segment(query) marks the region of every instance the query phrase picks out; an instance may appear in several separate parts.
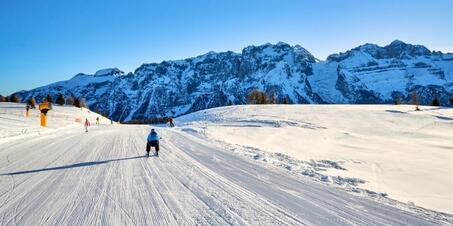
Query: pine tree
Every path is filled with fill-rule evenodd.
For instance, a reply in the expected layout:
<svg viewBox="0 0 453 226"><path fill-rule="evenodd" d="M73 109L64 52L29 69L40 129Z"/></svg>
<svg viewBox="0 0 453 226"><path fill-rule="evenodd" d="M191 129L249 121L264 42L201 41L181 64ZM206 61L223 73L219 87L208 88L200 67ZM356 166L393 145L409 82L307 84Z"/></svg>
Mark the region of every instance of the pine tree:
<svg viewBox="0 0 453 226"><path fill-rule="evenodd" d="M1 95L0 96L0 102L6 102L7 100L6 101L7 97L5 97Z"/></svg>
<svg viewBox="0 0 453 226"><path fill-rule="evenodd" d="M20 98L16 95L14 94L10 96L10 102L16 103L20 103Z"/></svg>
<svg viewBox="0 0 453 226"><path fill-rule="evenodd" d="M453 97L449 99L450 106L451 105L453 105Z"/></svg>
<svg viewBox="0 0 453 226"><path fill-rule="evenodd" d="M53 99L52 99L51 95L48 94L45 99L47 102L52 103L53 103Z"/></svg>
<svg viewBox="0 0 453 226"><path fill-rule="evenodd" d="M34 97L32 97L27 100L27 105L31 107L29 108L36 108L35 104L36 106L36 101Z"/></svg>
<svg viewBox="0 0 453 226"><path fill-rule="evenodd" d="M261 91L257 90L252 90L247 98L247 103L250 104L267 104L267 97L265 93Z"/></svg>
<svg viewBox="0 0 453 226"><path fill-rule="evenodd" d="M250 104L257 104L257 99L258 93L257 95L258 91L256 90L252 90L247 97L247 103Z"/></svg>
<svg viewBox="0 0 453 226"><path fill-rule="evenodd" d="M227 101L227 106L229 106L233 105L233 102L230 100Z"/></svg>
<svg viewBox="0 0 453 226"><path fill-rule="evenodd" d="M414 104L415 106L415 110L418 111L420 110L419 105L418 95L417 94L415 90L413 92L412 90L412 95L411 97L413 106Z"/></svg>
<svg viewBox="0 0 453 226"><path fill-rule="evenodd" d="M66 98L66 104L69 105L74 105L74 99L76 98L69 96L71 97Z"/></svg>
<svg viewBox="0 0 453 226"><path fill-rule="evenodd" d="M435 97L431 102L431 104L429 105L434 106L440 106L440 102L439 98Z"/></svg>
<svg viewBox="0 0 453 226"><path fill-rule="evenodd" d="M81 108L82 106L81 107L81 102L79 98L75 98L73 104L75 107Z"/></svg>
<svg viewBox="0 0 453 226"><path fill-rule="evenodd" d="M285 97L282 103L283 104L289 104L289 102L288 97Z"/></svg>
<svg viewBox="0 0 453 226"><path fill-rule="evenodd" d="M83 107L87 108L87 106L86 102L84 98L80 98L80 103L82 108Z"/></svg>
<svg viewBox="0 0 453 226"><path fill-rule="evenodd" d="M259 93L258 104L267 104L267 98L265 93L261 92Z"/></svg>
<svg viewBox="0 0 453 226"><path fill-rule="evenodd" d="M396 105L400 105L402 101L401 102L401 97L399 96L394 99L394 104Z"/></svg>
<svg viewBox="0 0 453 226"><path fill-rule="evenodd" d="M277 102L277 100L275 92L272 92L272 93L269 97L267 101L268 104L276 104Z"/></svg>
<svg viewBox="0 0 453 226"><path fill-rule="evenodd" d="M56 100L56 103L61 106L65 104L65 99L63 95L61 94L59 94Z"/></svg>
<svg viewBox="0 0 453 226"><path fill-rule="evenodd" d="M76 107L80 108L85 107L86 107L86 104L84 99L80 98L75 98L74 101L73 105Z"/></svg>

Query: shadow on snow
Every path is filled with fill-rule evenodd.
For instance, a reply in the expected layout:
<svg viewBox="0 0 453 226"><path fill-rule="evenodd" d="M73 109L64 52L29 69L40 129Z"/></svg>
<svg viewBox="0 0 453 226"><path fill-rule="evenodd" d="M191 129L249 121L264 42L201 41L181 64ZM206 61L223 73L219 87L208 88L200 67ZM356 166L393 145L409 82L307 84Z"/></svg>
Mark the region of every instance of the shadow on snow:
<svg viewBox="0 0 453 226"><path fill-rule="evenodd" d="M99 161L93 161L77 163L63 166L44 168L32 170L19 171L7 173L0 174L0 176L13 175L17 175L35 173L47 171L60 170L74 168L81 167L92 166L114 162L128 160L144 158L146 158L146 155L142 156L139 156L123 158L114 159Z"/></svg>
<svg viewBox="0 0 453 226"><path fill-rule="evenodd" d="M406 114L407 112L400 111L398 110L385 110L386 112L393 113Z"/></svg>

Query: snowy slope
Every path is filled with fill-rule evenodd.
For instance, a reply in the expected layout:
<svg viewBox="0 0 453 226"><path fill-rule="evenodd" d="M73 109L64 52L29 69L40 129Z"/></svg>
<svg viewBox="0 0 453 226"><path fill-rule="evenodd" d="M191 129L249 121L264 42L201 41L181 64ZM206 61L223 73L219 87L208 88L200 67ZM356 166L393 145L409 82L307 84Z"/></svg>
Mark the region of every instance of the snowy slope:
<svg viewBox="0 0 453 226"><path fill-rule="evenodd" d="M72 128L82 128L86 118L93 124L98 116L100 119L100 124L110 124L110 120L100 115L85 108L76 108L72 106L63 106L53 105L53 110L48 111L48 122L47 127L40 127L40 111L37 109L30 109L28 118L25 117L25 104L7 103L0 103L0 143L16 139L48 133L63 131Z"/></svg>
<svg viewBox="0 0 453 226"><path fill-rule="evenodd" d="M319 61L310 53L299 45L291 46L285 43L269 44L245 47L241 53L225 52L218 53L212 52L199 56L182 60L145 64L136 69L134 73L125 74L116 68L101 70L92 75L80 74L67 81L59 82L28 91L17 92L24 102L31 97L35 97L39 100L50 94L56 97L60 93L65 95L85 98L90 108L106 113L117 121L123 121L164 116L176 116L204 109L227 105L228 103L241 104L246 103L246 98L252 89L264 90L270 96L275 95L277 102L286 99L293 103L372 103L376 104L391 103L398 98L406 103L410 101L412 91L417 91L422 104L428 105L434 97L438 97L443 105L448 105L450 99L453 95L453 55L428 50L425 46L407 44L400 41L395 41L383 47L372 44L366 44L342 53L330 55L326 61Z"/></svg>
<svg viewBox="0 0 453 226"><path fill-rule="evenodd" d="M297 174L310 176L322 181L351 189L358 188L385 194L389 197L406 203L409 202L427 208L445 212L453 213L453 180L451 179L453 170L453 140L451 136L453 132L453 110L449 108L423 107L421 112L415 112L413 106L405 105L276 105L258 106L249 105L225 107L198 112L178 118L177 122L183 130L187 129L229 147L233 151L247 156L259 162L267 162Z"/></svg>
<svg viewBox="0 0 453 226"><path fill-rule="evenodd" d="M21 137L0 143L0 225L453 225L453 216L415 207L409 207L387 200L356 196L329 185L310 180L304 176L288 173L288 171L250 160L230 151L224 146L204 139L187 127L179 129L156 128L162 137L162 150L159 157L144 158L145 139L150 126L96 125L87 133L77 126L30 137ZM0 111L8 112L6 117L0 118L2 132L11 129L6 127L8 118L15 117L22 128L31 126L25 119L18 116L23 110L0 103ZM72 116L80 114L76 108L66 109L55 109L55 114L65 111Z"/></svg>

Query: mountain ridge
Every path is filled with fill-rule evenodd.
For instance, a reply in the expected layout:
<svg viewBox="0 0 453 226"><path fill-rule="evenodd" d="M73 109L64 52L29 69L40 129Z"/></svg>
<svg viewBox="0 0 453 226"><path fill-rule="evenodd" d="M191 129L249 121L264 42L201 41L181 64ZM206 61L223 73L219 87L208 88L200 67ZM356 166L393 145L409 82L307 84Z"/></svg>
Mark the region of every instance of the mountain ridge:
<svg viewBox="0 0 453 226"><path fill-rule="evenodd" d="M134 71L126 74L117 68L103 69L91 75L81 73L68 80L54 83L27 91L16 92L24 101L32 96L40 99L49 94L81 97L86 99L89 107L94 110L107 113L113 119L122 121L165 116L176 116L203 109L225 105L229 103L238 104L245 104L248 93L254 89L264 90L268 95L275 95L277 102L287 98L290 103L346 103L361 104L392 103L396 98L409 102L411 92L415 90L419 95L421 104L427 104L435 97L440 98L442 104L446 105L453 92L453 54L432 51L421 45L412 45L396 40L383 47L368 43L344 52L329 55L325 60L319 60L308 51L299 45L292 46L283 42L275 44L251 45L244 48L240 54L231 51L221 52L210 52L194 57L178 60L163 61L159 63L144 63Z"/></svg>

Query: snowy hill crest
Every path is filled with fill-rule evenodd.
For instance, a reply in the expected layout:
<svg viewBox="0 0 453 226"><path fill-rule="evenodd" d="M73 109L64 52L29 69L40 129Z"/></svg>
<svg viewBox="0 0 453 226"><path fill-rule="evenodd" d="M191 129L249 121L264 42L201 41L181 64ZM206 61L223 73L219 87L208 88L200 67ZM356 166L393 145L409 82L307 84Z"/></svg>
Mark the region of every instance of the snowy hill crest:
<svg viewBox="0 0 453 226"><path fill-rule="evenodd" d="M241 53L227 52L212 52L196 57L181 60L144 64L136 69L134 73L125 74L117 68L100 70L93 75L80 74L67 81L58 82L31 90L17 93L24 101L30 97L42 98L48 94L56 95L60 93L65 95L85 98L90 108L107 113L116 120L128 120L172 115L175 116L203 109L225 105L230 102L236 104L244 104L248 93L255 88L276 95L278 102L286 98L293 103L390 103L399 97L405 102L409 102L411 90L416 90L420 97L422 104L427 104L435 97L440 98L442 104L446 105L453 94L453 55L434 52L421 45L412 45L397 40L383 47L372 44L366 44L352 49L344 53L330 55L326 61L319 61L310 52L298 45L292 46L283 42L245 47Z"/></svg>

